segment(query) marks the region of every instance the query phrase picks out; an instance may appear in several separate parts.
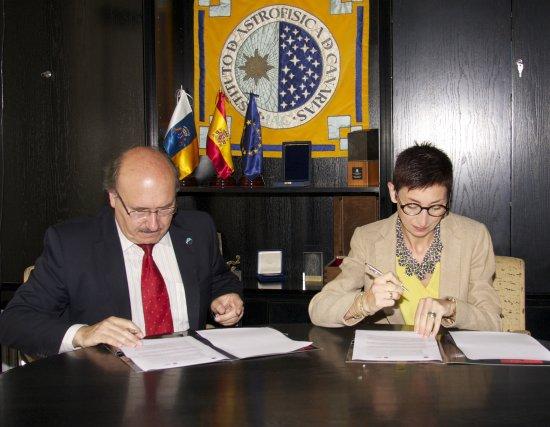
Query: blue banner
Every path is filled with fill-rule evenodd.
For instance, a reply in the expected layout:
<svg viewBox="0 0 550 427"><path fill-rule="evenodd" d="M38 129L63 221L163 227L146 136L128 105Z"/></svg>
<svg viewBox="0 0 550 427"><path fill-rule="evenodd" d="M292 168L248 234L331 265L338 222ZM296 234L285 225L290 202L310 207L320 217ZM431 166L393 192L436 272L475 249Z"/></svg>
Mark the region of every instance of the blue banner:
<svg viewBox="0 0 550 427"><path fill-rule="evenodd" d="M241 140L241 147L243 163L243 175L252 181L262 173L263 150L262 146L261 129L260 117L255 99L257 95L250 93L250 96L244 122L244 128Z"/></svg>

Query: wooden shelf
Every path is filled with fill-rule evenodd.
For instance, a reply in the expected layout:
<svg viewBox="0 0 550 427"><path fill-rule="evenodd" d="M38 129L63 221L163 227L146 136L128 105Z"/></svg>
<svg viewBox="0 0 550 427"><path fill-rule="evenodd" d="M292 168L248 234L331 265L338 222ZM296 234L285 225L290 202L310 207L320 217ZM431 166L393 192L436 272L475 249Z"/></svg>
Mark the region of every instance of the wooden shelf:
<svg viewBox="0 0 550 427"><path fill-rule="evenodd" d="M366 194L379 195L379 187L260 187L254 188L230 187L221 189L216 187L187 187L179 190L178 195L181 196L191 194L208 194L210 193L218 195L238 195L242 196L251 195L283 195L287 196L292 195L324 195L329 196L343 194Z"/></svg>

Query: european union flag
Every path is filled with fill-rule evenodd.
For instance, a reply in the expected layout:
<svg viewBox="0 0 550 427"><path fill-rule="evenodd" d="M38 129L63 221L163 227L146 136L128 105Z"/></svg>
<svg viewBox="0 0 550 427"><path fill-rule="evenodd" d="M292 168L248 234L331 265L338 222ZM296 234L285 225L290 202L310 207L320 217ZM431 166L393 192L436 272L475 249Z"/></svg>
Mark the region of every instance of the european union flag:
<svg viewBox="0 0 550 427"><path fill-rule="evenodd" d="M245 117L244 128L241 140L241 148L243 163L243 175L251 181L258 177L262 172L263 149L262 145L260 117L255 98L256 94L250 93L250 98Z"/></svg>

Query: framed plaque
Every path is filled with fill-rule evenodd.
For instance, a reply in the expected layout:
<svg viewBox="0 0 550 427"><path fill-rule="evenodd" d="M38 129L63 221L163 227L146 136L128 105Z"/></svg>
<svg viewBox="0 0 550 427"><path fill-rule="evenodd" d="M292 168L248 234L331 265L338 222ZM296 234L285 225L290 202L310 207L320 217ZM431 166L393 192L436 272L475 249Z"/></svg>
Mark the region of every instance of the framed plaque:
<svg viewBox="0 0 550 427"><path fill-rule="evenodd" d="M323 259L323 252L303 252L303 268L304 278L306 283L323 283L323 270L324 266Z"/></svg>
<svg viewBox="0 0 550 427"><path fill-rule="evenodd" d="M258 251L258 256L257 279L261 282L280 282L284 280L283 267L283 254L281 250L267 250L263 251Z"/></svg>
<svg viewBox="0 0 550 427"><path fill-rule="evenodd" d="M282 146L283 170L283 182L276 182L273 184L275 187L296 186L302 187L311 185L311 172L312 168L311 163L311 141L296 141L294 142L284 142Z"/></svg>

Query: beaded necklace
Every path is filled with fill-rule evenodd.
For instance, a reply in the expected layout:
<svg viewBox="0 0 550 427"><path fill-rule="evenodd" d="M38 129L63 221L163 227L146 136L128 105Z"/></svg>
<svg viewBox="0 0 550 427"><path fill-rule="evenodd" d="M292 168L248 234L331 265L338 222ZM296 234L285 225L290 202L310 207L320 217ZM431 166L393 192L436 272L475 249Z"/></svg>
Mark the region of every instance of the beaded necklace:
<svg viewBox="0 0 550 427"><path fill-rule="evenodd" d="M398 216L396 226L397 245L396 246L396 254L399 266L405 267L405 273L409 276L416 275L421 282L427 275L433 273L436 265L440 260L443 247L440 237L440 223L434 228L434 238L421 263L420 263L413 257L412 253L406 245L403 234L401 221Z"/></svg>

